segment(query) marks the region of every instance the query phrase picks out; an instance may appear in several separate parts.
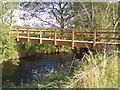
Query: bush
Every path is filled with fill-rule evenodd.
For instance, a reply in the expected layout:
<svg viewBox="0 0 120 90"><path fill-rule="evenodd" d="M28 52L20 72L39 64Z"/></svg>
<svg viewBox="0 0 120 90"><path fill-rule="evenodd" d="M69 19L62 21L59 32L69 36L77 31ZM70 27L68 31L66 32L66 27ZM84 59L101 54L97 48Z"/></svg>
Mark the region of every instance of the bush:
<svg viewBox="0 0 120 90"><path fill-rule="evenodd" d="M1 56L2 60L5 59L9 59L13 57L16 52L17 52L15 46L16 48L15 38L10 35L10 32L8 28L7 27L3 27L1 31L0 39L2 40L2 44L1 42L0 47L2 51L2 58Z"/></svg>

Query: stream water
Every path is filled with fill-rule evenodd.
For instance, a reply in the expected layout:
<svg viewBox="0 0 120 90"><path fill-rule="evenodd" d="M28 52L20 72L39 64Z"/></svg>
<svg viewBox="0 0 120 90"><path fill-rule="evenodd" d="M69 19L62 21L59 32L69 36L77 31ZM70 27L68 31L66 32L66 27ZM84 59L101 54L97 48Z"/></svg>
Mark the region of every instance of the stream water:
<svg viewBox="0 0 120 90"><path fill-rule="evenodd" d="M65 68L71 64L73 56L74 56L71 52L71 54L66 53L64 54L47 54L35 55L26 57L18 60L21 61L17 63L19 64L16 65L10 60L6 62L2 65L2 82L8 81L9 79L9 81L14 83L18 85L19 84L22 82L26 83L34 79L33 77L34 73L33 72L37 70L38 74L37 74L41 79L43 75L49 74L49 71L53 69L55 71L59 71L59 66L63 65L64 67Z"/></svg>

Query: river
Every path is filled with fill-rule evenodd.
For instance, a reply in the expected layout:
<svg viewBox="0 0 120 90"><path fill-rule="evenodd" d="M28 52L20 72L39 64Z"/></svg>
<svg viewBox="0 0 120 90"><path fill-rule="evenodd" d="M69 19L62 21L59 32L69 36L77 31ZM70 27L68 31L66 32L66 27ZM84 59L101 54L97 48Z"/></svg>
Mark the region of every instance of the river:
<svg viewBox="0 0 120 90"><path fill-rule="evenodd" d="M71 64L73 56L75 56L71 53L65 53L63 54L43 54L30 56L24 57L26 58L19 59L19 61L17 65L12 62L12 60L6 61L8 62L3 63L2 68L2 82L4 83L5 81L9 81L15 83L17 85L19 85L21 82L26 83L27 83L34 79L33 76L34 75L36 74L33 72L37 71L40 79L41 77L42 79L42 76L50 73L50 70L59 71L59 66L63 65L64 67L65 68ZM16 60L18 60L17 58Z"/></svg>

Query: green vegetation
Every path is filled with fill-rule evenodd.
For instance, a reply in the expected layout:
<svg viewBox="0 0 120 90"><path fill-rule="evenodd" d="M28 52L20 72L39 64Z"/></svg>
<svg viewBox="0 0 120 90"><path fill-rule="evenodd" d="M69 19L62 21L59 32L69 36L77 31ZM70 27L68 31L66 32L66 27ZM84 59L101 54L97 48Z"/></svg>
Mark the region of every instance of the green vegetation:
<svg viewBox="0 0 120 90"><path fill-rule="evenodd" d="M16 52L16 47L15 49L16 44L14 40L14 38L10 37L9 33L8 28L4 28L3 30L2 28L2 32L0 36L0 37L2 41L2 46L1 44L0 48L2 48L2 59L9 59L13 57Z"/></svg>
<svg viewBox="0 0 120 90"><path fill-rule="evenodd" d="M35 78L37 79L31 82L26 84L24 84L22 83L21 85L17 86L12 83L8 82L3 85L3 88L38 88L36 87L41 88L118 88L118 55L116 51L112 52L108 52L100 53L93 54L92 52L89 52L89 55L85 55L82 59L75 59L73 64L67 70L63 70L64 67L60 66L61 70L58 72L57 72L53 70L49 71L52 73L50 75L46 75L41 79ZM71 68L74 67L74 70Z"/></svg>
<svg viewBox="0 0 120 90"><path fill-rule="evenodd" d="M75 3L70 3L66 2L62 3L63 2L53 3L31 3L32 2L24 3L4 2L0 2L1 12L0 23L2 26L0 39L1 39L3 43L0 44L0 48L2 49L2 57L0 57L3 61L3 59L9 59L13 57L16 52L16 51L21 52L21 50L20 49L24 50L23 52L27 53L29 52L30 54L36 52L49 53L60 52L60 48L63 52L67 50L67 51L71 49L69 48L63 48L57 47L59 46L45 45L27 44L24 43L20 45L23 47L21 48L19 48L19 44L16 45L15 41L14 40L15 38L10 35L9 28L14 27L22 27L22 26L13 25L15 24L14 15L14 11L17 10L25 11L28 10L30 15L25 14L27 13L21 14L21 15L20 19L25 21L35 17L41 20L38 13L36 16L36 13L40 11L41 12L43 13L44 9L49 8L50 4L51 5L53 6L50 11L51 15L49 16L52 16L57 19L55 20L58 22L59 20L59 26L63 28L67 27L68 28L109 28L117 28L119 19L118 18L118 5L115 3L85 3L87 2L81 3L83 2ZM93 36L90 34L80 34L76 33L75 36ZM52 25L51 26L52 22L44 21L44 20L42 21L47 23L52 27L56 25ZM25 27L31 28L30 27L30 25L24 23L23 27ZM118 37L118 35L109 35L111 34L107 35L113 37ZM38 9L37 8L38 8L43 5L44 6L46 7ZM76 40L85 40L87 39L76 38L78 39ZM59 10L58 11L54 8L56 8L56 4ZM44 27L46 26L37 25L40 27ZM48 10L45 10L46 13L48 13ZM71 11L71 14L69 14L69 11ZM92 39L90 38L86 40L90 40ZM35 13L30 13L32 12L37 12ZM19 7L17 6L21 6L21 8ZM105 10L102 8L106 8ZM49 33L45 33L46 35ZM74 18L74 19L71 18L75 17ZM60 35L62 34L60 33L59 33ZM102 35L105 36L105 34ZM31 6L36 6L34 7ZM52 17L50 18L53 19ZM29 11L28 9L29 7ZM98 34L97 36L99 36ZM103 41L105 41L104 39ZM34 10L36 11L33 11ZM64 49L66 50L63 50Z"/></svg>
<svg viewBox="0 0 120 90"><path fill-rule="evenodd" d="M113 52L107 52L103 54L104 53L98 53L94 55L93 54L91 51L89 56L88 54L82 61L79 61L78 59L78 65L76 70L75 71L75 75L71 81L70 79L70 83L73 83L69 86L68 84L68 87L72 87L85 88L118 88L118 59L119 59L117 54Z"/></svg>
<svg viewBox="0 0 120 90"><path fill-rule="evenodd" d="M42 79L38 79L35 75L35 80L31 81L30 83L24 84L21 81L21 85L17 86L13 83L8 81L3 84L3 88L56 88L118 88L118 60L119 58L117 52L119 53L118 51L106 52L105 51L102 53L98 52L95 54L89 51L89 55L85 55L82 59L74 59L73 62L70 67L69 66L67 70L62 69L65 67L60 66L61 70L57 72L53 70L52 70L50 75L45 75ZM50 5L53 5L53 8L51 8L51 12L48 12L51 14L49 18L52 17L58 22L60 27L63 28L67 27L68 28L117 28L119 19L118 14L118 5L115 3L81 3L83 2L77 3L67 3L69 2L64 3L60 2L61 3L50 3L48 4L44 3L45 7L46 11L50 11L46 9L47 7L48 9ZM18 3L6 3L0 2L0 11L1 18L0 16L1 32L0 38L2 41L2 43L0 43L0 49L2 50L0 58L0 63L4 60L13 58L14 55L18 52L23 52L27 55L29 55L39 53L48 53L65 52L70 50L70 48L68 47L61 47L50 45L45 45L26 43L16 43L15 41L15 37L12 36L10 31L9 30L15 23L13 19L14 15L13 14L15 9L19 8L18 10L26 11L27 10L29 14L25 14L25 13L19 18L23 18L23 20L27 20L32 18L37 18L42 21L40 16L37 12L42 12L43 14L44 10L42 9L38 9L41 3L28 3L26 2L21 4L22 9L18 7ZM55 27L52 22L44 21L44 22L48 23L51 27ZM15 61L11 61L16 65L18 65L19 60ZM57 6L58 4L59 10L55 9L56 4ZM89 36L91 36L87 34L83 34L84 37L84 35ZM81 34L77 34L78 36L82 36ZM113 36L117 37L120 35L115 35ZM41 25L37 25L38 27L43 26ZM107 36L111 36L113 35L109 35ZM35 12L37 13L32 13Z"/></svg>
<svg viewBox="0 0 120 90"><path fill-rule="evenodd" d="M13 7L15 6L15 2L14 5L12 2L3 4L3 2L0 2L0 8L1 6L0 11L1 11L0 14L1 15L0 18L1 31L0 32L1 33L0 38L2 42L0 45L1 50L1 54L2 56L0 58L0 62L1 64L3 60L10 59L14 56L17 51L15 47L16 47L15 39L16 38L11 36L11 32L9 30L10 26L11 28L12 23L13 19L12 21L13 13ZM9 12L7 11L10 10Z"/></svg>
<svg viewBox="0 0 120 90"><path fill-rule="evenodd" d="M18 43L18 52L23 52L27 54L25 55L32 54L37 54L42 53L46 54L53 53L57 53L68 52L69 50L69 53L71 48L69 47L62 47L53 45L45 44L39 44L27 43L21 42L23 43Z"/></svg>

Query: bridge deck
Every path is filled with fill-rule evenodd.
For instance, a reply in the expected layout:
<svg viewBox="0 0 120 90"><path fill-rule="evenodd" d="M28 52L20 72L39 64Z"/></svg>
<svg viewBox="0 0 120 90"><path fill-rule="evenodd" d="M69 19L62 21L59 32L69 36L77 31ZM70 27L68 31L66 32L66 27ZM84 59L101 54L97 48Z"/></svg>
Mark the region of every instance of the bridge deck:
<svg viewBox="0 0 120 90"><path fill-rule="evenodd" d="M74 45L75 47L86 48L93 48L93 42L91 41L74 41ZM112 45L116 46L120 46L119 45L118 43L114 43L104 42L105 43L101 42L96 42L96 47L95 48L99 49L103 49L105 46L106 44L107 48L110 48L114 46ZM66 40L56 39L56 46L57 45L64 46L68 46L72 47L72 41L70 40ZM42 44L48 44L55 45L54 41L55 41L54 39L42 38ZM32 37L29 38L29 43L40 43L40 38ZM28 38L26 37L19 37L19 41L26 42L28 42Z"/></svg>

